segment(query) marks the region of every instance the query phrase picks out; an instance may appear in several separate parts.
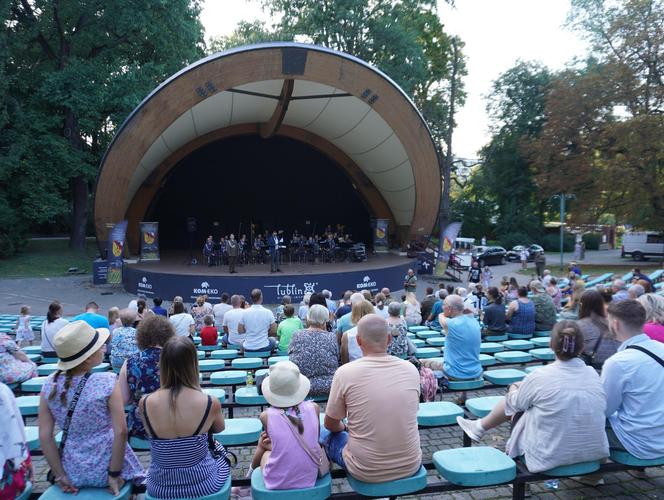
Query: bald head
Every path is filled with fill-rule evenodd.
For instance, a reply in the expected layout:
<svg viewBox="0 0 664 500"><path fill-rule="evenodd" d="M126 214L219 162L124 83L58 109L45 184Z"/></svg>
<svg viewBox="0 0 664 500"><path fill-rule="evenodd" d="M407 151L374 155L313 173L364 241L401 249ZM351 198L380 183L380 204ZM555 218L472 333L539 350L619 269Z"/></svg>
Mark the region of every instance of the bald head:
<svg viewBox="0 0 664 500"><path fill-rule="evenodd" d="M386 320L376 314L367 314L358 322L357 329L357 342L361 349L364 356L371 354L385 354L390 341L389 334L389 328Z"/></svg>

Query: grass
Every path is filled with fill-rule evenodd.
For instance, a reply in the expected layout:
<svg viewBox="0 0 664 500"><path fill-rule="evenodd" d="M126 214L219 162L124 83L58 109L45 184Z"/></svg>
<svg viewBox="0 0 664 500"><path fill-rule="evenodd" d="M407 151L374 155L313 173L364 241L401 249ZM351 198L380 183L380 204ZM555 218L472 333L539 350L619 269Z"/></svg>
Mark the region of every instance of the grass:
<svg viewBox="0 0 664 500"><path fill-rule="evenodd" d="M630 264L621 265L599 264L588 264L580 263L581 270L585 274L589 274L592 278L607 273L614 273L616 277L621 277L625 274L631 272L634 267L639 267L643 273L647 275L656 270L662 268L660 261L651 261L638 263L630 262ZM567 275L567 268L561 273L558 265L551 264L547 264L547 268L550 269L553 275ZM527 270L519 269L518 274L529 276L535 273L535 267L530 264Z"/></svg>
<svg viewBox="0 0 664 500"><path fill-rule="evenodd" d="M52 240L30 240L22 252L8 259L0 260L0 277L6 278L60 276L67 275L67 270L72 267L77 267L79 272L92 273L92 262L97 254L96 242L90 239L86 243L86 248L83 252L71 250L68 246L68 239L54 239Z"/></svg>

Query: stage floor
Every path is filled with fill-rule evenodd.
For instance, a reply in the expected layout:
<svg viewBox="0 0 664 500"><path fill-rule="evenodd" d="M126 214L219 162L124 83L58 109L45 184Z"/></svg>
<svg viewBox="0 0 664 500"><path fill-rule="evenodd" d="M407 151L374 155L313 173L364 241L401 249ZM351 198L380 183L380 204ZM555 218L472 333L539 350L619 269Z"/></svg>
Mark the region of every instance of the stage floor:
<svg viewBox="0 0 664 500"><path fill-rule="evenodd" d="M167 252L161 254L161 260L157 262L140 262L133 264L125 264L126 267L145 270L156 273L162 272L172 274L204 276L265 276L270 274L270 264L250 264L236 267L237 273L232 275L228 272L228 265L210 267L205 264L188 265L188 252ZM406 257L391 253L368 256L368 260L363 262L308 263L284 262L280 267L283 275L294 276L335 273L342 273L351 271L372 270L404 264L413 260Z"/></svg>

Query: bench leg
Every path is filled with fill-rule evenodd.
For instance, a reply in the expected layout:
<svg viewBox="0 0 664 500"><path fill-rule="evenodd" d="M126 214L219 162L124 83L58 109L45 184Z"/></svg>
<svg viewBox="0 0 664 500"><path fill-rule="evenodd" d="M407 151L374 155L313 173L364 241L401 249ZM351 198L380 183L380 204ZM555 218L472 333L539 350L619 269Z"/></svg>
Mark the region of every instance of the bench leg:
<svg viewBox="0 0 664 500"><path fill-rule="evenodd" d="M463 447L472 447L472 441L470 437L464 432L463 433Z"/></svg>
<svg viewBox="0 0 664 500"><path fill-rule="evenodd" d="M513 500L523 500L525 499L525 495L526 483L524 482L516 482L512 483L513 489L513 497L512 495Z"/></svg>

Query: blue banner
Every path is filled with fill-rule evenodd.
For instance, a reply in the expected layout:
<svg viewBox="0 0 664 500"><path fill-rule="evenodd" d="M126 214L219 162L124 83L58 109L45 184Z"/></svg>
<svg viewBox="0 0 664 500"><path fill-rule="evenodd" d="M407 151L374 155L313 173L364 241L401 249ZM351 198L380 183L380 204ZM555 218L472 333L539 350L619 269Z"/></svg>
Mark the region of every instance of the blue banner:
<svg viewBox="0 0 664 500"><path fill-rule="evenodd" d="M126 220L117 223L114 225L109 234L108 247L108 264L107 283L112 284L120 284L123 282L122 275L124 244L128 222Z"/></svg>
<svg viewBox="0 0 664 500"><path fill-rule="evenodd" d="M436 261L435 275L441 276L445 274L450 258L450 254L454 248L454 244L462 226L462 222L454 222L449 224L444 230L441 230L438 253L438 257Z"/></svg>
<svg viewBox="0 0 664 500"><path fill-rule="evenodd" d="M158 230L159 222L140 222L140 227L141 241L140 245L141 253L141 261L160 261L159 246L159 235Z"/></svg>
<svg viewBox="0 0 664 500"><path fill-rule="evenodd" d="M375 253L385 253L389 251L388 244L388 239L389 219L375 219L374 237L373 248Z"/></svg>

